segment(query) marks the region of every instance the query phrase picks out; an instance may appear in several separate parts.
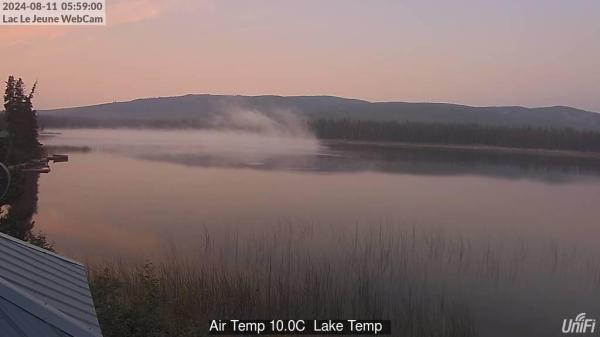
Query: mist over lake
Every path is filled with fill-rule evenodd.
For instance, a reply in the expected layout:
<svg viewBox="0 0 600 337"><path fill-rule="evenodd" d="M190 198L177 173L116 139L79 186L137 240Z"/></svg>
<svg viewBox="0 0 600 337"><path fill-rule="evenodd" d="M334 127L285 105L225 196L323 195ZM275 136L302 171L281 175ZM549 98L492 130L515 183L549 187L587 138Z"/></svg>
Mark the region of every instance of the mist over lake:
<svg viewBox="0 0 600 337"><path fill-rule="evenodd" d="M428 228L467 235L534 237L541 240L555 240L595 246L589 231L600 232L596 227L599 211L594 207L600 199L600 176L593 172L547 162L523 165L521 161L486 162L483 154L471 154L483 161L465 164L464 154L456 153L452 162L447 153L438 154L440 159L401 156L401 150L383 150L381 155L369 148L368 154L358 148L322 143L311 137L282 136L249 132L204 130L166 131L131 129L101 130L56 130L59 134L43 139L47 146L70 152L70 163L53 167L53 174L41 176L40 183L39 223L50 236L55 223L97 222L100 231L116 231L106 238L91 235L92 225L55 237L60 241L79 234L95 237L102 248L108 240L126 236L124 252L110 250L110 253L127 254L133 243L143 244L145 237L152 244L164 244L165 234L177 242L194 241L193 231L202 231L207 227L244 229L307 221L316 224L350 227L388 224ZM71 238L82 246L78 255L94 252L94 243Z"/></svg>
<svg viewBox="0 0 600 337"><path fill-rule="evenodd" d="M554 317L558 323L565 312L600 309L595 297L600 273L599 251L596 238L600 235L600 177L593 165L578 165L568 161L502 156L503 160L486 154L437 151L416 156L410 149L365 150L354 145L320 142L308 134L287 134L224 130L144 130L138 129L92 130L57 130L42 140L50 148L69 152L69 165L54 165L52 174L41 176L36 229L43 231L61 252L91 262L103 257L133 260L153 259L176 251L192 260L217 261L219 265L235 263L238 251L257 252L277 248L267 242L291 242L283 251L344 264L346 246L357 240L374 240L381 250L383 237L402 242L408 237L416 247L414 268L437 288L469 305L478 329L490 336L525 330L536 336L556 329L540 320L538 329L531 329L531 319ZM494 307L479 314L478 309Z"/></svg>

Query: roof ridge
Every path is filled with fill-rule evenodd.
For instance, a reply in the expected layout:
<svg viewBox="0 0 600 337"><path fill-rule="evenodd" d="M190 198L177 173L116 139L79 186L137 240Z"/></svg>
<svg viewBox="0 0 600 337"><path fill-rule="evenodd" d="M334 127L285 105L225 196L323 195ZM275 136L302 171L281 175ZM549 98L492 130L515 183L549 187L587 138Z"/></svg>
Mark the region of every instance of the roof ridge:
<svg viewBox="0 0 600 337"><path fill-rule="evenodd" d="M0 278L0 297L4 299L28 313L36 317L46 323L72 336L81 337L102 337L101 332L99 332L57 309L53 306L37 298L1 277Z"/></svg>
<svg viewBox="0 0 600 337"><path fill-rule="evenodd" d="M60 255L45 249L39 247L19 239L13 237L7 234L0 232L0 238L2 238L24 246L30 249L32 249L45 254L61 259L65 261L79 266L85 268L85 267L82 263Z"/></svg>

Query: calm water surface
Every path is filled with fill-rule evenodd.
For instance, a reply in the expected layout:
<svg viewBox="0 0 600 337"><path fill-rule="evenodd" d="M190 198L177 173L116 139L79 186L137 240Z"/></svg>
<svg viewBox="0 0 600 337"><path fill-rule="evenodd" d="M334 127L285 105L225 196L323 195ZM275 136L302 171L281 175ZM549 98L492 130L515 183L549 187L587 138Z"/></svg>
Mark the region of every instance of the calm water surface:
<svg viewBox="0 0 600 337"><path fill-rule="evenodd" d="M108 257L145 257L174 248L193 251L210 234L212 240L238 240L270 234L283 226L302 228L308 226L318 233L313 249L325 249L339 234L379 232L383 226L389 230L435 233L467 239L475 245L490 245L510 253L517 247L547 247L560 258L587 259L589 282L578 283L582 277L539 277L539 273L524 274L522 278L502 284L475 282L461 289L476 314L482 332L486 335L507 335L502 327L511 326L511 335L559 335L562 319L583 312L600 315L600 305L595 277L600 234L600 177L594 163L485 154L387 150L320 143L313 139L209 131L74 130L61 130L61 134L43 139L45 144L58 147L56 153L69 152L69 163L53 165L51 173L41 177L36 228L44 232L62 254L86 260Z"/></svg>
<svg viewBox="0 0 600 337"><path fill-rule="evenodd" d="M370 149L359 151L317 146L310 140L277 140L276 146L265 149L258 148L274 140L221 134L202 136L202 132L142 131L64 130L62 134L43 140L48 145L78 147L56 150L70 153L69 163L53 165L51 173L41 177L37 224L63 251L78 255L117 254L134 254L160 246L166 242L193 243L205 230L255 232L286 223L311 223L343 229L391 224L400 226L419 227L471 235L528 237L565 242L593 248L600 235L600 178L592 173L567 168L509 162L501 163L471 162L460 159L453 162L407 157L394 158L387 153L376 157ZM227 137L240 139L222 143Z"/></svg>

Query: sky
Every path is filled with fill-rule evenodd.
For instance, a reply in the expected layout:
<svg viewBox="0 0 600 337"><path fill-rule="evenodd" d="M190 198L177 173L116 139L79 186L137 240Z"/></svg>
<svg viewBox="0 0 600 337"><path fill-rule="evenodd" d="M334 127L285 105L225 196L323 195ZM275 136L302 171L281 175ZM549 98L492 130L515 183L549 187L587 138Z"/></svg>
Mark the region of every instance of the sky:
<svg viewBox="0 0 600 337"><path fill-rule="evenodd" d="M35 104L39 109L86 105L148 97L171 96L193 93L256 95L332 95L376 101L447 102L479 106L500 105L542 106L565 105L600 112L600 0L455 0L451 1L349 0L107 0L107 25L96 27L33 26L26 27L0 26L0 78L13 74L29 83L40 81Z"/></svg>

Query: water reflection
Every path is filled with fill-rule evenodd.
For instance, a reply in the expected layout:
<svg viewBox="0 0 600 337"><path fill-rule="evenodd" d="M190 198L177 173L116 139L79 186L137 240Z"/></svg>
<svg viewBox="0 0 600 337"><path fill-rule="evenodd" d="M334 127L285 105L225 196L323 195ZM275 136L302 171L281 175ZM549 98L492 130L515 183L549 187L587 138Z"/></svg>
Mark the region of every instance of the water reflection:
<svg viewBox="0 0 600 337"><path fill-rule="evenodd" d="M344 162L340 162L336 168L342 171L344 166L349 167L356 171L365 170L375 170L384 172L426 175L476 175L514 179L530 179L551 182L566 182L580 179L585 175L600 175L600 156L575 156L564 153L553 152L537 153L515 150L501 150L458 148L448 148L417 146L402 146L390 147L378 145L337 143L329 143L330 150L343 154L338 158L345 158Z"/></svg>
<svg viewBox="0 0 600 337"><path fill-rule="evenodd" d="M278 144L274 139L236 133L233 140L227 140L224 134L193 131L95 130L66 130L61 134L44 139L52 151L74 153L69 164L56 169L42 180L43 201L39 218L47 232L73 251L103 251L106 245L119 247L119 251L135 251L160 244L167 238L184 245L200 235L204 225L223 234L227 228L233 232L263 230L266 225L288 220L339 225L388 222L424 224L454 229L472 233L493 228L497 231L517 231L522 235L538 235L541 227L547 236L560 235L580 243L588 241L587 231L596 227L597 212L590 205L597 204L600 161L596 157L578 158L553 153L536 155L517 151L501 152L452 149L379 146L333 142L315 144L312 139L282 138ZM258 146L268 140L272 144L266 150ZM81 230L81 223L86 223L86 230Z"/></svg>
<svg viewBox="0 0 600 337"><path fill-rule="evenodd" d="M565 183L584 180L589 176L600 176L600 156L559 152L538 152L515 150L430 147L425 146L368 144L328 141L316 145L313 140L293 139L264 139L256 135L238 142L223 143L212 135L192 136L188 134L181 137L176 133L153 138L147 142L142 141L153 131L135 131L143 134L135 137L136 141L130 142L124 139L122 143L115 141L99 140L96 136L83 137L76 131L66 131L66 134L47 139L51 149L61 152L84 152L99 151L119 154L133 158L207 168L248 168L260 170L293 171L323 173L380 172L395 174L430 175L446 176L473 175L507 179L526 179L551 183Z"/></svg>
<svg viewBox="0 0 600 337"><path fill-rule="evenodd" d="M13 171L12 182L6 199L4 199L0 205L2 212L0 219L0 232L49 250L53 250L53 245L47 242L45 235L41 232L35 230L35 222L33 218L37 212L38 202L38 189L39 173Z"/></svg>
<svg viewBox="0 0 600 337"><path fill-rule="evenodd" d="M567 313L600 311L597 303L600 250L597 245L600 192L596 159L548 155L423 148L395 148L328 142L314 148L312 141L281 143L267 151L259 151L260 138L246 138L223 144L220 137L199 139L189 134L143 132L132 135L126 130L88 135L74 130L44 141L74 154L67 165L58 166L40 180L39 226L56 242L62 253L88 261L162 256L172 266L175 256L196 266L214 267L218 271L251 266L244 259L282 266L330 266L334 270L365 262L367 280L381 286L381 297L399 303L396 285L406 283L406 275L421 276L430 283L418 283L462 299L472 310L482 336L530 335L552 336ZM339 273L341 281L364 276L350 269ZM302 277L312 273L293 268ZM408 266L415 267L395 277Z"/></svg>

